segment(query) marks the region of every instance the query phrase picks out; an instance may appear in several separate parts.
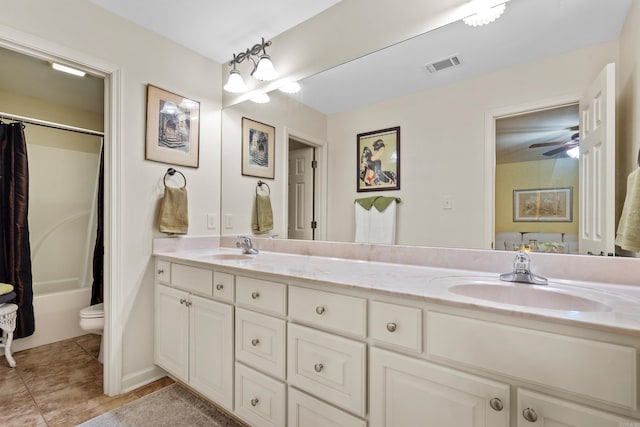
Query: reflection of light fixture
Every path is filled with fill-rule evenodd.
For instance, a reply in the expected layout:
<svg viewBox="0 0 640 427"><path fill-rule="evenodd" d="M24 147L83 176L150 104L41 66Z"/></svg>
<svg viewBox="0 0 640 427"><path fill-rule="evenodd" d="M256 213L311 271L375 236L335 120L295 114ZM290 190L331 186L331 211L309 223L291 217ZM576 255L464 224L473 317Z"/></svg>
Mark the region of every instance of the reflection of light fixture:
<svg viewBox="0 0 640 427"><path fill-rule="evenodd" d="M85 72L77 69L60 64L53 62L55 63L51 63L52 68L58 71L60 71L77 76L82 77L83 77L87 74Z"/></svg>
<svg viewBox="0 0 640 427"><path fill-rule="evenodd" d="M279 87L279 90L285 93L287 93L291 94L299 92L301 88L300 84L296 82L291 82Z"/></svg>
<svg viewBox="0 0 640 427"><path fill-rule="evenodd" d="M485 4L480 6L476 13L463 19L464 23L468 25L473 27L485 25L490 23L494 21L503 14L506 7L506 3L502 3L493 7L490 7Z"/></svg>
<svg viewBox="0 0 640 427"><path fill-rule="evenodd" d="M189 99L183 98L184 99L180 102L179 107L184 110L191 110L197 107L197 103L194 101Z"/></svg>
<svg viewBox="0 0 640 427"><path fill-rule="evenodd" d="M177 113L178 111L177 105L173 103L168 101L165 101L163 107L160 111L161 113L165 114L169 114L173 115Z"/></svg>
<svg viewBox="0 0 640 427"><path fill-rule="evenodd" d="M271 45L271 41L266 41L262 37L262 42L257 44L243 52L234 55L233 60L229 62L229 66L233 67L230 74L224 89L229 92L236 93L241 93L246 92L247 88L239 72L236 68L236 64L240 64L247 59L253 63L253 68L250 74L259 81L267 81L276 79L279 75L272 62L269 55L266 54L266 47Z"/></svg>
<svg viewBox="0 0 640 427"><path fill-rule="evenodd" d="M579 151L579 146L576 146L566 151L566 154L570 157L575 159L579 158L580 150Z"/></svg>
<svg viewBox="0 0 640 427"><path fill-rule="evenodd" d="M254 96L256 97L251 98L251 102L252 101L256 103L262 104L270 102L270 98L267 93L263 93L261 94Z"/></svg>

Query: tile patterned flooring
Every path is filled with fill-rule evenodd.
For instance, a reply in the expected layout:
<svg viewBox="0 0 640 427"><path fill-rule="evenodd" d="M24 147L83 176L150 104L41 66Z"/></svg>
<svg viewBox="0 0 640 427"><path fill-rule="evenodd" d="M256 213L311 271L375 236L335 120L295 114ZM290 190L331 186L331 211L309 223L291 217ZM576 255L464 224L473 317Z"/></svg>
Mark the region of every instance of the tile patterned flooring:
<svg viewBox="0 0 640 427"><path fill-rule="evenodd" d="M103 366L97 359L101 336L90 334L14 353L17 368L10 368L4 356L0 357L0 426L38 426L59 427L74 426L94 417L135 400L174 382L167 377L128 393L112 397L105 396L102 391L103 377Z"/></svg>

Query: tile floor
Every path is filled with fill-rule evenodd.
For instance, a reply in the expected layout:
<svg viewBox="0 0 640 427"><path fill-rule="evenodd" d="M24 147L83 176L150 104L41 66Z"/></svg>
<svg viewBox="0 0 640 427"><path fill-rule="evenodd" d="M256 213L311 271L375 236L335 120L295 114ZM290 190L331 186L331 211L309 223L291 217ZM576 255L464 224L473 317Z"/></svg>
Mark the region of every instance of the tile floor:
<svg viewBox="0 0 640 427"><path fill-rule="evenodd" d="M117 407L121 406L168 385L174 381L166 377L148 385L119 396L109 397L102 393L103 366L97 359L100 342L100 336L90 334L14 353L17 368L10 368L4 356L0 357L0 426L46 426L53 427L74 426Z"/></svg>

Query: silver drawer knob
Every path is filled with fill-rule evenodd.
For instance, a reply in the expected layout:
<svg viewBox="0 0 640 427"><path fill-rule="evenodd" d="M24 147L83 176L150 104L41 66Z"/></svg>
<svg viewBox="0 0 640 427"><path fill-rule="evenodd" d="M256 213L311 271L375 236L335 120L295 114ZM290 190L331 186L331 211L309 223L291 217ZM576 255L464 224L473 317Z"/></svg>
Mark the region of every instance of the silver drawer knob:
<svg viewBox="0 0 640 427"><path fill-rule="evenodd" d="M222 284L217 284L216 287L217 290L222 290L224 287L224 285Z"/></svg>
<svg viewBox="0 0 640 427"><path fill-rule="evenodd" d="M538 417L534 409L530 408L525 408L522 413L524 419L530 422L536 422L538 418Z"/></svg>
<svg viewBox="0 0 640 427"><path fill-rule="evenodd" d="M319 363L314 365L314 370L319 373L323 370L324 367L323 364Z"/></svg>
<svg viewBox="0 0 640 427"><path fill-rule="evenodd" d="M318 315L322 315L325 311L325 308L322 306L317 306L315 310Z"/></svg>
<svg viewBox="0 0 640 427"><path fill-rule="evenodd" d="M162 269L158 269L157 272L157 274L162 275L160 274L164 274L164 270Z"/></svg>
<svg viewBox="0 0 640 427"><path fill-rule="evenodd" d="M255 398L250 401L251 405L255 407L256 406L258 405L259 401L259 399L257 398Z"/></svg>
<svg viewBox="0 0 640 427"><path fill-rule="evenodd" d="M251 294L251 298L255 300L256 299L258 299L260 295L259 292L254 292Z"/></svg>
<svg viewBox="0 0 640 427"><path fill-rule="evenodd" d="M186 304L187 300L183 298L182 298L179 300L180 304Z"/></svg>
<svg viewBox="0 0 640 427"><path fill-rule="evenodd" d="M491 408L496 411L499 412L503 410L504 406L502 401L498 398L492 398L489 402Z"/></svg>
<svg viewBox="0 0 640 427"><path fill-rule="evenodd" d="M386 327L389 332L395 332L397 328L397 324L392 322L388 323L387 323Z"/></svg>
<svg viewBox="0 0 640 427"><path fill-rule="evenodd" d="M251 340L251 343L253 347L257 346L260 342L261 341L257 338L255 338Z"/></svg>

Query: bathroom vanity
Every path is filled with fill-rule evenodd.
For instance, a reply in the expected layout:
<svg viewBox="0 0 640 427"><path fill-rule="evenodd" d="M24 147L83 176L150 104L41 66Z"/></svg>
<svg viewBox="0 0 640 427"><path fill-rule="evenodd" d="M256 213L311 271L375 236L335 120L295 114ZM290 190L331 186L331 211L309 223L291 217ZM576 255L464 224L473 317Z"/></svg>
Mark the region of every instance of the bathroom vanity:
<svg viewBox="0 0 640 427"><path fill-rule="evenodd" d="M499 281L496 274L456 269L264 251L256 255L244 255L237 249L158 246L153 250L156 257L155 310L155 362L168 373L252 426L501 426L550 426L603 427L640 426L638 399L638 353L640 349L640 290L632 286L551 280L545 289Z"/></svg>

